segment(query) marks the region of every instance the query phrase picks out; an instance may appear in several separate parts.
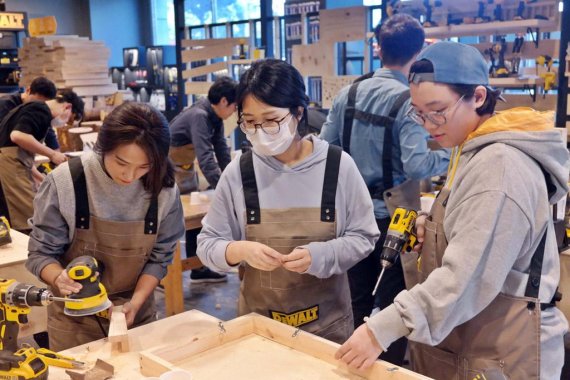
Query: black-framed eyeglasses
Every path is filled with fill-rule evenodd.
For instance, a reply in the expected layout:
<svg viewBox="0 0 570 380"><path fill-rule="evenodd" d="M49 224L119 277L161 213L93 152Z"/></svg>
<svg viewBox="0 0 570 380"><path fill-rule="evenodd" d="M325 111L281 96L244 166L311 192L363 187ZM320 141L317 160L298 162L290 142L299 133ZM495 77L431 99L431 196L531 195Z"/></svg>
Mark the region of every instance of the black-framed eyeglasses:
<svg viewBox="0 0 570 380"><path fill-rule="evenodd" d="M261 123L254 123L246 121L241 118L238 122L241 130L247 135L254 135L257 131L258 127L265 133L269 135L275 135L279 133L280 129L283 125L286 118L293 115L291 113L287 113L284 117L278 120L268 120Z"/></svg>
<svg viewBox="0 0 570 380"><path fill-rule="evenodd" d="M447 123L447 119L446 115L457 107L458 104L464 99L465 95L462 95L454 105L448 108L444 111L436 111L425 113L420 113L413 107L410 108L406 115L419 125L425 125L426 119L438 127L443 125Z"/></svg>

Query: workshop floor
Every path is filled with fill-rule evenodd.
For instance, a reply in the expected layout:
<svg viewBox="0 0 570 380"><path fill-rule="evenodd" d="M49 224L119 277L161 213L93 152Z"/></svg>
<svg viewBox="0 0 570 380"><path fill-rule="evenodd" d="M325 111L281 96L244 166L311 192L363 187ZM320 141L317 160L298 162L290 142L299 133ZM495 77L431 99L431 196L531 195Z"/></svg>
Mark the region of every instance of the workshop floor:
<svg viewBox="0 0 570 380"><path fill-rule="evenodd" d="M230 320L237 317L237 306L240 282L237 273L228 273L228 281L220 283L208 283L194 284L190 283L190 271L183 273L184 297L185 310L196 309L211 315L222 320ZM155 297L157 302L158 318L165 318L164 292L161 290L156 290Z"/></svg>

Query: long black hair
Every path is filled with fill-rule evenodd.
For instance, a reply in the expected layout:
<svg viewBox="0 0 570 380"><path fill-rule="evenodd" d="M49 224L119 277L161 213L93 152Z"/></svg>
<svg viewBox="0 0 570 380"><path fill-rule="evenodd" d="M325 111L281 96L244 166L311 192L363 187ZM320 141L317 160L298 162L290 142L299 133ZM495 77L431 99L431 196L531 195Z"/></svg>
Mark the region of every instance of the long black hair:
<svg viewBox="0 0 570 380"><path fill-rule="evenodd" d="M150 171L142 177L145 190L149 192L154 196L158 196L163 187L174 187L174 167L168 157L170 142L170 136L167 119L161 113L153 107L143 103L127 102L114 109L105 119L100 129L95 147L95 151L104 156L122 145L135 143L146 153L150 163Z"/></svg>
<svg viewBox="0 0 570 380"><path fill-rule="evenodd" d="M238 114L241 119L242 105L247 95L251 95L261 102L274 107L283 108L288 108L293 116L299 117L299 107L303 107L303 115L299 123L298 132L303 137L307 124L307 111L309 99L306 94L306 90L303 78L297 69L284 61L275 59L267 59L254 62L250 68L245 72L241 76L237 91L237 104Z"/></svg>

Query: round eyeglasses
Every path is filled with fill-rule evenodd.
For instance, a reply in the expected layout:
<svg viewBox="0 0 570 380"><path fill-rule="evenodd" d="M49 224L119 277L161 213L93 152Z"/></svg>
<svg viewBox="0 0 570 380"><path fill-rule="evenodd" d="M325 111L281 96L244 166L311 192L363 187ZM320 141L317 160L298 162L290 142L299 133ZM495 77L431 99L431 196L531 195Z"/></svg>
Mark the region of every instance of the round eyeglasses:
<svg viewBox="0 0 570 380"><path fill-rule="evenodd" d="M246 121L242 119L238 122L241 130L247 135L254 135L259 128L265 133L269 135L275 135L279 133L280 129L284 124L285 119L293 114L289 113L282 118L278 120L268 120L261 123L255 123Z"/></svg>
<svg viewBox="0 0 570 380"><path fill-rule="evenodd" d="M423 126L427 120L439 127L447 123L447 119L446 115L454 109L455 109L460 102L464 99L465 95L462 95L455 104L444 111L436 111L425 113L420 113L413 107L410 108L406 115L412 119L416 123Z"/></svg>

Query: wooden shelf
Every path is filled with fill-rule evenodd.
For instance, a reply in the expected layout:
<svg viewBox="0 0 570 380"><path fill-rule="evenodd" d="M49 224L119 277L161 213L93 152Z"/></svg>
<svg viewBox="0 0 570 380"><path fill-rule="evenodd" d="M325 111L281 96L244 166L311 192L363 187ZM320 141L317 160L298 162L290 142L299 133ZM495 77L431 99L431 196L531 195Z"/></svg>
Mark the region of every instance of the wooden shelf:
<svg viewBox="0 0 570 380"><path fill-rule="evenodd" d="M543 31L553 30L558 27L557 22L550 20L546 20L530 19L528 20L516 20L499 22L499 21L476 24L463 24L424 28L426 37L431 38L447 38L463 36L494 35L500 35L509 33L526 32L526 28L539 28Z"/></svg>
<svg viewBox="0 0 570 380"><path fill-rule="evenodd" d="M544 85L544 78L534 78L536 77L526 78L508 77L506 78L489 78L489 84L494 87L508 87L515 88L519 87L521 88L525 86L540 86Z"/></svg>
<svg viewBox="0 0 570 380"><path fill-rule="evenodd" d="M251 64L256 60L252 59L233 59L226 62L229 64L240 64L244 65Z"/></svg>

